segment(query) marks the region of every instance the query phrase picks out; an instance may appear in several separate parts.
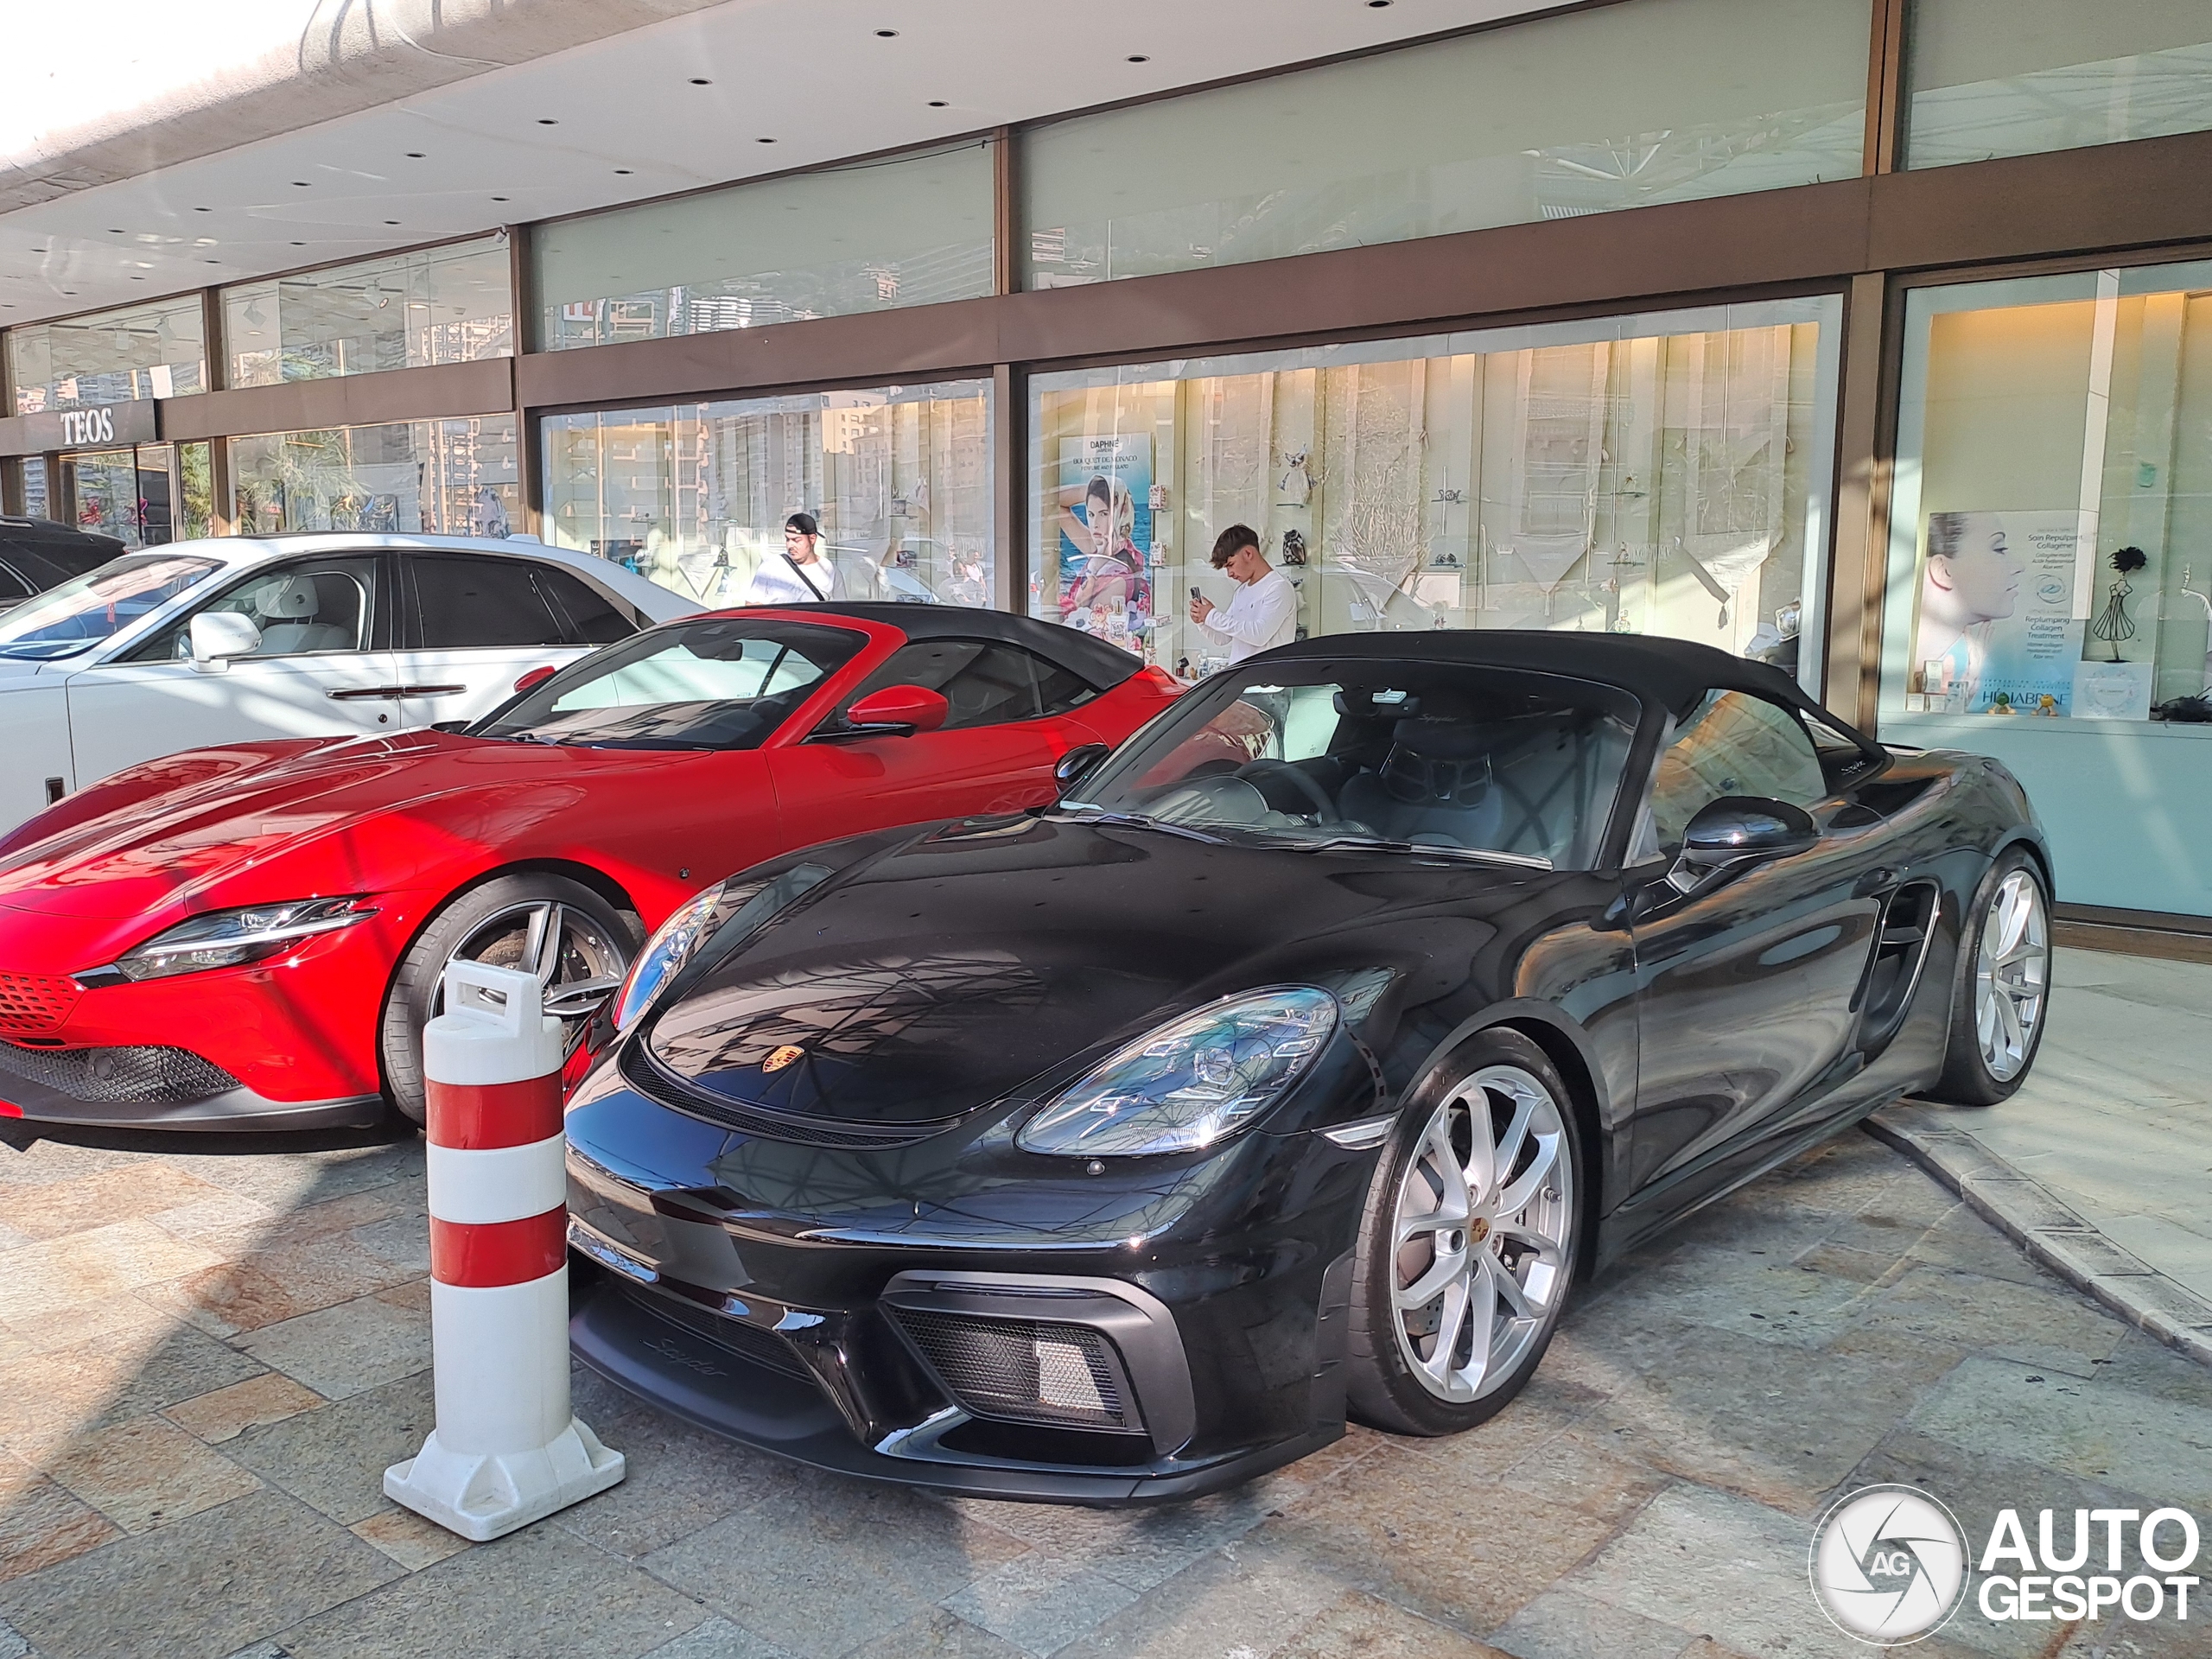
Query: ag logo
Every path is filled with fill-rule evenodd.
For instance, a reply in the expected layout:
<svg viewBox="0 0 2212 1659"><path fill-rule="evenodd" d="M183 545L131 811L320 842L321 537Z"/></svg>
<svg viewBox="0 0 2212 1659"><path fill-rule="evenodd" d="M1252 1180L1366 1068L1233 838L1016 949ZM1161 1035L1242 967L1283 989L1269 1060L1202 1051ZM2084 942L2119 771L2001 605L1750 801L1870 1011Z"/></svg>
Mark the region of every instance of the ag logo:
<svg viewBox="0 0 2212 1659"><path fill-rule="evenodd" d="M1813 1590L1824 1611L1845 1633L1868 1643L1908 1643L1930 1635L1949 1618L1962 1599L1967 1564L1963 1535L1955 1518L1940 1503L1913 1486L1881 1485L1852 1493L1830 1510L1815 1529L1809 1564Z"/></svg>
<svg viewBox="0 0 2212 1659"><path fill-rule="evenodd" d="M774 1048L763 1063L763 1072L772 1073L785 1068L803 1058L804 1050L795 1046L785 1045Z"/></svg>

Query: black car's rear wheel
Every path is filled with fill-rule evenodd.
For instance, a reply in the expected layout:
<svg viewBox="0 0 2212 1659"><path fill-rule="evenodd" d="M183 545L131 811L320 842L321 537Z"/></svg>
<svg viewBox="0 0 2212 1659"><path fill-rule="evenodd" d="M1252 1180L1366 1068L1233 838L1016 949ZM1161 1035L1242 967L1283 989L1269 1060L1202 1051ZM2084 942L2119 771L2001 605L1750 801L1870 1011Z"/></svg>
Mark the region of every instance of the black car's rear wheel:
<svg viewBox="0 0 2212 1659"><path fill-rule="evenodd" d="M442 1008L442 975L448 963L462 959L533 972L544 988L547 1010L569 1020L572 1045L592 1014L620 982L638 944L636 925L590 889L568 878L544 873L525 873L496 878L452 899L418 936L394 976L385 1003L380 1034L384 1072L388 1092L398 1111L417 1125L425 1121L425 1098L422 1069L422 1030Z"/></svg>
<svg viewBox="0 0 2212 1659"><path fill-rule="evenodd" d="M1498 1412L1532 1376L1555 1329L1577 1267L1584 1183L1569 1091L1542 1052L1519 1033L1497 1030L1475 1038L1459 1055L1435 1103L1405 1116L1370 1185L1354 1275L1349 1401L1355 1414L1375 1427L1403 1433L1438 1435L1472 1427Z"/></svg>
<svg viewBox="0 0 2212 1659"><path fill-rule="evenodd" d="M2051 969L2048 901L2040 869L2030 855L2016 847L1999 857L1980 886L1961 934L1944 1071L1929 1096L1961 1106L1987 1106L2005 1100L2021 1086L2032 1066L2047 1020Z"/></svg>

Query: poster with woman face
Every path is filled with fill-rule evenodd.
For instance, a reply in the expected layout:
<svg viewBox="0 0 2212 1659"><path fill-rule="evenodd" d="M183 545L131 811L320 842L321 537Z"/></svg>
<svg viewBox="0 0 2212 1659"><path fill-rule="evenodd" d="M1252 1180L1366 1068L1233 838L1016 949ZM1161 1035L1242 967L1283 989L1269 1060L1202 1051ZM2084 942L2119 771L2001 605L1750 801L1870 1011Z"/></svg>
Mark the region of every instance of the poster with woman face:
<svg viewBox="0 0 2212 1659"><path fill-rule="evenodd" d="M2039 510L1936 512L1928 520L1912 662L1914 678L1935 710L2053 716L2071 715L2076 665L2082 656L2083 621L2073 615L2080 520L2073 511Z"/></svg>
<svg viewBox="0 0 2212 1659"><path fill-rule="evenodd" d="M1150 434L1072 436L1061 440L1059 462L1059 524L1060 613L1062 620L1143 656L1151 630L1154 606L1146 554L1154 536L1149 496L1153 476L1153 451Z"/></svg>

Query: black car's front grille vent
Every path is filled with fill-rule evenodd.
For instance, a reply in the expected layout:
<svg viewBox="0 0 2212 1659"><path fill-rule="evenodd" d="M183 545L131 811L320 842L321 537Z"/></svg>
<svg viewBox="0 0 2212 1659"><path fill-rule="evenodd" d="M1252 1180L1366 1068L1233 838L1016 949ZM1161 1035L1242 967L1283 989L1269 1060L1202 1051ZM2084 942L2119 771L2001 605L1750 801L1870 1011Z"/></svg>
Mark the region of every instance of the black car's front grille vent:
<svg viewBox="0 0 2212 1659"><path fill-rule="evenodd" d="M667 1294L622 1287L623 1293L656 1317L742 1359L798 1379L812 1380L811 1374L783 1338L754 1325L716 1313Z"/></svg>
<svg viewBox="0 0 2212 1659"><path fill-rule="evenodd" d="M619 1063L622 1076L630 1085L663 1105L763 1139L828 1148L858 1151L888 1150L915 1144L957 1124L959 1118L871 1127L839 1121L782 1114L721 1096L678 1078L650 1058L642 1043L633 1042L624 1049Z"/></svg>
<svg viewBox="0 0 2212 1659"><path fill-rule="evenodd" d="M946 1389L964 1408L979 1416L1053 1427L1142 1433L1118 1357L1100 1332L1085 1325L1023 1319L982 1319L907 1308L888 1310Z"/></svg>
<svg viewBox="0 0 2212 1659"><path fill-rule="evenodd" d="M170 1046L134 1046L46 1050L0 1043L0 1080L11 1076L81 1101L105 1103L187 1104L212 1097L240 1087L238 1081L225 1070L188 1051Z"/></svg>

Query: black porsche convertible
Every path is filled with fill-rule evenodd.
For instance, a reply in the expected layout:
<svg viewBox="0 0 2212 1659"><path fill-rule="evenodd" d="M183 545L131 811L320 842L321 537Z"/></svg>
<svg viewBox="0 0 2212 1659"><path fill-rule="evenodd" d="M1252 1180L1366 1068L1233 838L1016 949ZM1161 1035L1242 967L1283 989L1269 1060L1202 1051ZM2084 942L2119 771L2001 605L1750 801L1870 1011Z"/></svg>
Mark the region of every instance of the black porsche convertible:
<svg viewBox="0 0 2212 1659"><path fill-rule="evenodd" d="M1835 721L1778 671L1686 644L1601 634L1442 633L1322 639L1264 653L1205 682L1117 749L1070 754L1053 809L868 836L815 848L734 876L675 916L639 957L569 1114L575 1352L618 1382L696 1422L817 1465L946 1490L1095 1503L1179 1499L1249 1478L1341 1435L1347 1416L1412 1435L1466 1430L1500 1409L1534 1372L1579 1276L1904 1090L1986 1105L2015 1090L2033 1062L2049 995L2049 854L2019 785L1989 759L1886 750Z"/></svg>

